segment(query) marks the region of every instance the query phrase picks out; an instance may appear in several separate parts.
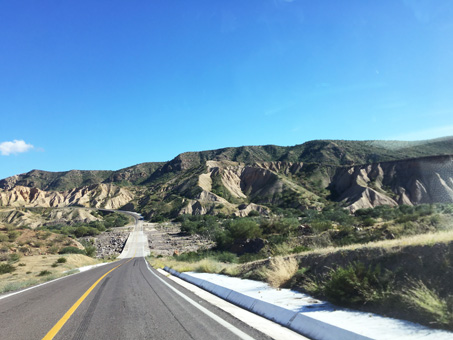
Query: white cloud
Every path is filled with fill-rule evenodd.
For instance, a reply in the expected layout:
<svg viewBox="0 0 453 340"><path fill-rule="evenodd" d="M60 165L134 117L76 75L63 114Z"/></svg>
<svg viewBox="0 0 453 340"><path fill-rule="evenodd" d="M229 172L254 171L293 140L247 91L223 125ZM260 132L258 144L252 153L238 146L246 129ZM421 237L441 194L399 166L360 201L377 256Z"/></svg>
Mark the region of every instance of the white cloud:
<svg viewBox="0 0 453 340"><path fill-rule="evenodd" d="M21 153L29 151L29 150L34 148L34 146L30 144L28 144L23 140L15 140L13 141L8 141L0 143L0 151L1 155L8 156L6 155Z"/></svg>

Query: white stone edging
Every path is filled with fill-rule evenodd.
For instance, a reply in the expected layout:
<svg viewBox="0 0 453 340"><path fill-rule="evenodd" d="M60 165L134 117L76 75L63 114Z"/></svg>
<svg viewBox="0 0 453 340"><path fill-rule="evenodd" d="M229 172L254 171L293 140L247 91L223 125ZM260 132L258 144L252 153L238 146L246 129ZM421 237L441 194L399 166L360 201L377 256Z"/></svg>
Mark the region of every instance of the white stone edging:
<svg viewBox="0 0 453 340"><path fill-rule="evenodd" d="M165 266L164 270L175 276L199 287L238 306L279 324L288 328L298 333L316 340L335 340L339 339L346 340L371 340L371 338L329 324L299 313L272 304L258 299L253 298L225 287L191 276L185 273L181 273Z"/></svg>

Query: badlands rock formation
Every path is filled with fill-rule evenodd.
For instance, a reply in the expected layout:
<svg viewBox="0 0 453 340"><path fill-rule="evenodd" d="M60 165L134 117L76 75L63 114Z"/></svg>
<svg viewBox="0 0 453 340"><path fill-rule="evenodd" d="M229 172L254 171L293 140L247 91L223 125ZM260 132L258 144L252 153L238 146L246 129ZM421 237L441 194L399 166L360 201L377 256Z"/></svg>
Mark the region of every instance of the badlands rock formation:
<svg viewBox="0 0 453 340"><path fill-rule="evenodd" d="M87 186L60 192L56 191L45 191L35 188L16 186L10 189L0 190L0 206L7 207L64 207L74 205L89 207L112 209L117 209L123 206L132 200L133 196L131 192L126 189L110 184L101 184L97 185Z"/></svg>
<svg viewBox="0 0 453 340"><path fill-rule="evenodd" d="M147 218L158 220L173 218L180 214L219 214L244 216L253 210L266 215L270 210L289 209L321 209L331 201L340 202L352 211L384 204L388 205L453 202L452 168L453 138L448 137L440 139L414 142L319 140L289 147L271 146L250 146L184 153L167 162L157 163L144 163L115 171L85 171L49 172L38 170L0 180L0 207L54 207L77 206L117 209L122 207L140 212Z"/></svg>
<svg viewBox="0 0 453 340"><path fill-rule="evenodd" d="M352 211L362 208L368 208L383 204L392 205L406 204L411 205L425 203L453 203L453 156L436 156L402 161L377 163L363 166L357 166L338 169L331 183L331 189L337 194L337 200L345 202Z"/></svg>

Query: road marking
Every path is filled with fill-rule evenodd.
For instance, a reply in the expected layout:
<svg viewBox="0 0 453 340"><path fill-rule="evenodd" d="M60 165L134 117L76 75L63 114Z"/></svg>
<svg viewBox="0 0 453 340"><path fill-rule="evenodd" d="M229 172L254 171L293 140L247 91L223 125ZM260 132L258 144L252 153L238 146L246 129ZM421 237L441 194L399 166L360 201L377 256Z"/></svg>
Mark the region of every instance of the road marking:
<svg viewBox="0 0 453 340"><path fill-rule="evenodd" d="M49 340L53 339L68 320L80 305L103 278L116 269L122 265L132 260L132 258L127 261L117 266L110 270L102 276L83 294L77 301L64 315L53 327L44 337L42 340Z"/></svg>
<svg viewBox="0 0 453 340"><path fill-rule="evenodd" d="M80 271L75 273L60 277L53 280L49 281L36 285L27 288L11 293L1 296L0 295L0 300L31 290L40 287L54 282L60 280L68 278L74 275L76 275L81 273L84 271L80 272ZM92 268L91 269L106 265L111 263L101 263L93 266L96 266ZM81 267L79 268L74 268L74 270L80 270L80 268L84 268L85 267Z"/></svg>
<svg viewBox="0 0 453 340"><path fill-rule="evenodd" d="M210 311L194 301L185 295L169 284L152 271L148 263L144 257L144 259L147 267L151 274L153 275L169 288L189 303L214 320L229 330L240 338L246 340L253 340L255 339L234 326Z"/></svg>

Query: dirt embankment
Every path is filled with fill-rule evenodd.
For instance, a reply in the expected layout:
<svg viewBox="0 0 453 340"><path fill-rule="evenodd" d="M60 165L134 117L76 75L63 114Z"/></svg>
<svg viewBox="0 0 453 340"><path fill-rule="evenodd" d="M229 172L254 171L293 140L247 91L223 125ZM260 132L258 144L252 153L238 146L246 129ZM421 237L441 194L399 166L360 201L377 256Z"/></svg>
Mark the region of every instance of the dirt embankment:
<svg viewBox="0 0 453 340"><path fill-rule="evenodd" d="M379 265L381 274L384 275L386 271L392 274L396 288L404 286L409 278L423 281L428 287L437 291L443 297L453 294L453 285L449 284L453 279L453 268L450 263L453 263L453 242L448 243L438 243L431 245L419 245L402 247L384 248L363 248L351 250L341 250L327 254L310 254L296 256L299 263L299 267L308 269L307 273L315 277L320 277L328 275L331 270L340 267L346 267L351 264L360 262L366 267L370 268L375 268Z"/></svg>
<svg viewBox="0 0 453 340"><path fill-rule="evenodd" d="M403 294L416 282L422 282L432 292L449 305L453 295L453 265L453 241L414 245L361 247L354 249L340 249L329 252L301 254L293 256L299 262L299 268L303 273L295 276L287 282L286 287L312 294L317 298L331 300L321 289L309 290L315 285L321 287L329 281L335 271L340 268L346 268L360 264L367 270L376 273L378 282L383 282L387 284L391 291L387 291L385 298L374 301L346 304L345 306L424 324L433 327L451 328L451 324L441 326L431 315L412 308L401 299ZM269 267L270 260L263 260L250 263L242 266L240 275L255 279L262 279L260 275L265 267ZM365 283L359 279L359 285Z"/></svg>

